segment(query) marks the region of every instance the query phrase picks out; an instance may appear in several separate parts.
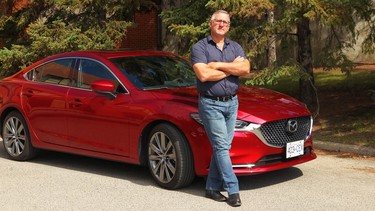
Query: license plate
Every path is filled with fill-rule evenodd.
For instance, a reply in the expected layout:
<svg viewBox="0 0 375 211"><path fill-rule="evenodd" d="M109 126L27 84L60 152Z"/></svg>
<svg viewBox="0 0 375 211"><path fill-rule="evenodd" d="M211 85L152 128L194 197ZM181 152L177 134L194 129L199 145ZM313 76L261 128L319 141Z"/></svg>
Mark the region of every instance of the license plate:
<svg viewBox="0 0 375 211"><path fill-rule="evenodd" d="M288 143L287 142L286 149L286 158L290 158L302 155L304 154L304 141L302 140L297 141Z"/></svg>

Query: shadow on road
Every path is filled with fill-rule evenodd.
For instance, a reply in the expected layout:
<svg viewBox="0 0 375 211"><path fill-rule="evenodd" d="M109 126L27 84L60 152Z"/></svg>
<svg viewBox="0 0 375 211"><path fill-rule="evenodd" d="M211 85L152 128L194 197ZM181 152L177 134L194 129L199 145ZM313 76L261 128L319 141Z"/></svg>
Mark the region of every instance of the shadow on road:
<svg viewBox="0 0 375 211"><path fill-rule="evenodd" d="M51 151L46 151L42 150L36 158L28 162L36 164L46 165L61 168L89 173L116 178L123 179L142 186L159 186L154 181L147 167L123 163L76 155ZM258 189L274 185L295 179L303 175L302 171L295 167L285 169L276 171L257 175L239 177L240 186L241 190L247 190ZM176 191L179 191L198 196L204 196L205 180L203 177L197 177L190 186ZM0 158L8 159L8 158L4 149L2 141L0 141ZM11 162L18 162L16 161L10 161Z"/></svg>
<svg viewBox="0 0 375 211"><path fill-rule="evenodd" d="M299 168L295 167L292 167L284 169L275 171L262 174L248 176L244 176L238 177L240 186L240 190L250 190L259 189L289 181L297 178L303 176L303 172ZM202 177L197 177L190 187L180 190L181 191L190 194L204 197L205 183L205 179Z"/></svg>
<svg viewBox="0 0 375 211"><path fill-rule="evenodd" d="M246 190L263 188L269 186L275 185L295 179L302 176L304 174L303 173L299 168L295 167L292 167L280 170L256 175L243 177L239 177L241 188Z"/></svg>
<svg viewBox="0 0 375 211"><path fill-rule="evenodd" d="M61 168L95 174L110 177L122 179L132 182L139 185L148 186L156 186L151 175L150 175L147 167L118 162L83 156L52 151L43 150L39 152L37 157L27 162ZM5 151L2 141L0 141L0 158L9 159ZM19 162L17 161L8 160L11 162Z"/></svg>

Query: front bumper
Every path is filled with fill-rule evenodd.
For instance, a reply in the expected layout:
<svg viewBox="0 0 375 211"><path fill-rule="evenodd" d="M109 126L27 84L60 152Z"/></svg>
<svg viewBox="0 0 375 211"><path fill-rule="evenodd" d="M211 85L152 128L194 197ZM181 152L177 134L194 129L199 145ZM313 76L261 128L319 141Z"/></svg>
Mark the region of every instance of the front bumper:
<svg viewBox="0 0 375 211"><path fill-rule="evenodd" d="M290 167L316 159L316 155L314 152L312 137L308 138L304 143L304 154L300 156L288 159L286 159L286 147L274 147L264 144L254 133L248 132L235 132L235 135L230 152L233 168L236 175L241 176L258 174L272 171ZM198 176L204 176L208 174L212 150L206 150L205 155L198 164L199 168L196 168L196 172Z"/></svg>

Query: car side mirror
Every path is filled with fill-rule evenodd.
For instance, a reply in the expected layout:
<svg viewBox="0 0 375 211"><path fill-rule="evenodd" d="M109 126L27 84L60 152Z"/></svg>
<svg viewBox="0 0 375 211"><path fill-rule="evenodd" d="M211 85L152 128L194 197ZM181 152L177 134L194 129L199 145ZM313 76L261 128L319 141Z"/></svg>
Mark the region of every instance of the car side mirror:
<svg viewBox="0 0 375 211"><path fill-rule="evenodd" d="M98 80L91 83L91 88L94 92L107 95L109 96L111 100L116 98L116 95L114 91L115 89L115 85L112 81L108 80Z"/></svg>

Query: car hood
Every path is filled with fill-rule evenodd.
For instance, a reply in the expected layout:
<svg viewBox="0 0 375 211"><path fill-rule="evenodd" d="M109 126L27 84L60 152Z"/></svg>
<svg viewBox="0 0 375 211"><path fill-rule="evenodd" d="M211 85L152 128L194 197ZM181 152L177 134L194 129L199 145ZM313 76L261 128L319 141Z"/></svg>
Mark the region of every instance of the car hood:
<svg viewBox="0 0 375 211"><path fill-rule="evenodd" d="M310 116L311 114L303 103L287 95L271 90L263 88L255 87L243 87L238 91L239 103L239 108L238 115L239 119L245 120L251 122L261 124L265 122L288 118L298 117L303 116Z"/></svg>
<svg viewBox="0 0 375 211"><path fill-rule="evenodd" d="M239 100L238 120L239 119L259 124L267 122L281 119L312 115L311 114L303 103L287 95L278 92L263 88L255 87L241 87L237 92ZM187 88L164 89L160 90L152 90L155 97L161 100L167 100L197 108L198 95L196 87L191 87Z"/></svg>

